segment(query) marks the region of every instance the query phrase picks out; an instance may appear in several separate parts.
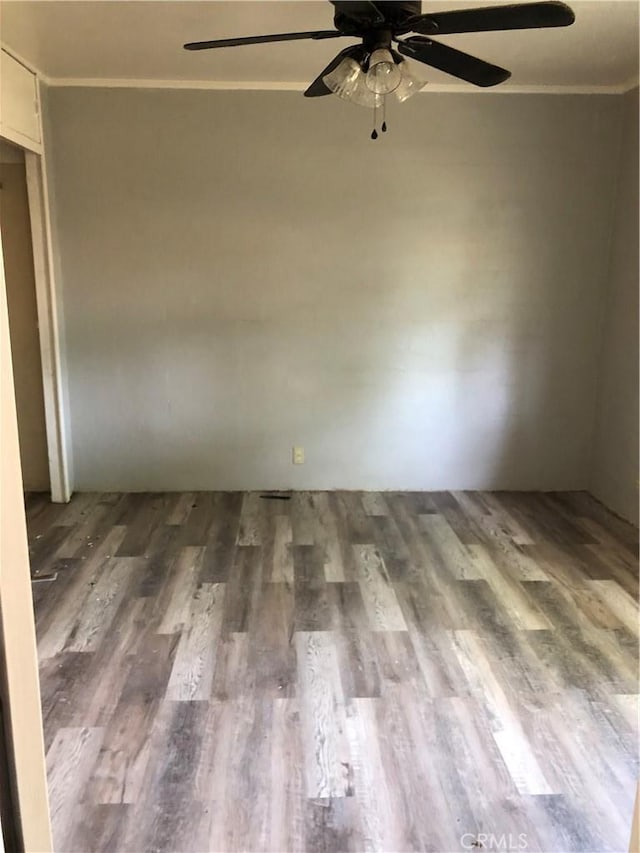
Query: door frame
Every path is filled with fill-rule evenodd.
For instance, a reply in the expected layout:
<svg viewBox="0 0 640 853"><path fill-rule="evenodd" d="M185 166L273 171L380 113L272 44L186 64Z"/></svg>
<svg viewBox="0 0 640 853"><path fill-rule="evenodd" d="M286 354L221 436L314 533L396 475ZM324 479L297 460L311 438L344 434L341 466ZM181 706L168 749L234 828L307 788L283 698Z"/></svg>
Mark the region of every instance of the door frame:
<svg viewBox="0 0 640 853"><path fill-rule="evenodd" d="M25 151L25 162L34 265L36 298L43 383L44 403L51 495L52 502L69 502L72 493L66 437L68 428L64 404L59 321L55 285L45 159L43 154Z"/></svg>
<svg viewBox="0 0 640 853"><path fill-rule="evenodd" d="M51 496L53 502L69 502L73 490L70 461L70 429L65 401L65 384L66 376L62 356L62 311L56 282L52 234L51 209L44 139L41 103L41 84L37 71L3 45L2 49L34 74L36 82L39 140L33 140L23 134L3 128L2 137L24 151L34 268L39 340L42 371L46 433Z"/></svg>
<svg viewBox="0 0 640 853"><path fill-rule="evenodd" d="M0 442L0 456L0 700L2 704L1 757L3 763L0 778L10 783L1 800L3 831L8 834L7 849L28 853L48 853L52 850L45 754L34 613L31 587L28 544L19 449L17 419L9 334L4 265L0 263ZM0 261L2 257L2 243L0 234Z"/></svg>

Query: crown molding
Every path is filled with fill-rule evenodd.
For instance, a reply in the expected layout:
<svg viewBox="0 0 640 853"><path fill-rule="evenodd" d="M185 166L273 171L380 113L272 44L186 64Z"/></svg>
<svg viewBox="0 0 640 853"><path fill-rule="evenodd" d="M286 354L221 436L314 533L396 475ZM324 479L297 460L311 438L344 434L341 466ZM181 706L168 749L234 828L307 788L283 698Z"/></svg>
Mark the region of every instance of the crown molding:
<svg viewBox="0 0 640 853"><path fill-rule="evenodd" d="M0 41L0 47L35 74L44 85L53 87L159 89L207 90L216 91L281 91L304 92L308 86L308 82L284 81L238 81L108 78L55 77L48 75L4 42ZM639 86L639 81L637 75L623 83L612 85L521 85L513 83L497 87L481 88L462 83L428 83L419 94L441 93L464 94L509 94L586 95L602 94L617 95L624 94Z"/></svg>
<svg viewBox="0 0 640 853"><path fill-rule="evenodd" d="M0 40L0 49L14 58L18 62L30 71L40 79L47 83L47 77L31 62L4 42Z"/></svg>
<svg viewBox="0 0 640 853"><path fill-rule="evenodd" d="M185 90L236 91L281 91L304 92L309 82L281 81L241 81L135 79L127 78L66 78L48 77L38 72L43 82L50 87L72 88L178 89ZM488 88L479 88L463 83L427 84L420 94L441 93L470 94L534 94L557 95L592 95L597 94L618 95L623 94L638 86L638 80L634 79L622 84L604 86L584 85L522 85L514 84Z"/></svg>
<svg viewBox="0 0 640 853"><path fill-rule="evenodd" d="M625 94L640 86L640 81L637 76L629 79L626 83L621 86L621 94Z"/></svg>

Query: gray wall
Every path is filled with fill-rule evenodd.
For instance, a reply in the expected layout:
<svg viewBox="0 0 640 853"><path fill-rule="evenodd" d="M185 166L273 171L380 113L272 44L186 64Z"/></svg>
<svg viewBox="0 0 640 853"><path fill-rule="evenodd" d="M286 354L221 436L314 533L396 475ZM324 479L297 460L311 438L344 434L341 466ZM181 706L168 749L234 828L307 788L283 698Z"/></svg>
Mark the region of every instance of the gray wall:
<svg viewBox="0 0 640 853"><path fill-rule="evenodd" d="M638 122L638 88L624 96L624 120L619 161L619 170L604 317L601 369L593 463L592 490L603 502L634 523L638 522L638 441L639 435L638 402L639 373L638 369L639 217Z"/></svg>
<svg viewBox="0 0 640 853"><path fill-rule="evenodd" d="M296 93L204 92L66 88L51 90L49 154L54 173L57 225L63 284L76 489L334 488L584 488L588 483L594 415L602 293L606 276L621 98L608 96L423 95L391 111L387 137L370 142L370 113L330 97L309 102ZM291 465L291 445L306 447L306 465Z"/></svg>

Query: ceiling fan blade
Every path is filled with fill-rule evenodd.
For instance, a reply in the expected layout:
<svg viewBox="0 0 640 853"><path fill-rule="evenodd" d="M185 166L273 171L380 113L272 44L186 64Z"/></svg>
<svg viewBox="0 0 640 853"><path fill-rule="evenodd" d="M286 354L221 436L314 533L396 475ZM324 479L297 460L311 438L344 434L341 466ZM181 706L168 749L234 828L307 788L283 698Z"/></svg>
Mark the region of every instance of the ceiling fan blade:
<svg viewBox="0 0 640 853"><path fill-rule="evenodd" d="M323 83L323 78L337 67L343 59L350 56L359 61L363 58L365 52L362 45L353 45L341 51L318 76L310 85L304 93L304 97L317 97L331 94L331 90Z"/></svg>
<svg viewBox="0 0 640 853"><path fill-rule="evenodd" d="M184 48L190 51L266 43L306 39L311 39L316 40L333 38L343 36L338 30L327 30L325 31L315 31L277 34L249 37L232 38L226 39L206 41L188 43L184 44Z"/></svg>
<svg viewBox="0 0 640 853"><path fill-rule="evenodd" d="M398 41L398 49L401 54L431 66L451 75L481 87L490 87L503 82L511 76L509 71L446 45L419 36L409 38L403 41Z"/></svg>
<svg viewBox="0 0 640 853"><path fill-rule="evenodd" d="M535 28L561 27L571 25L576 18L570 7L561 2L536 2L523 4L475 8L421 15L406 22L406 30L429 35L436 35Z"/></svg>

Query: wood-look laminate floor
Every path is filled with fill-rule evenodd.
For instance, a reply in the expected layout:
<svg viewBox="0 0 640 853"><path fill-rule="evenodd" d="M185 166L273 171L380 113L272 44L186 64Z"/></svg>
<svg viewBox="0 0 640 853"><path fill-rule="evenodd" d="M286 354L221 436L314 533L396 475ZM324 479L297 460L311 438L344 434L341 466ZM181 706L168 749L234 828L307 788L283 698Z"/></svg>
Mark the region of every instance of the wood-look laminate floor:
<svg viewBox="0 0 640 853"><path fill-rule="evenodd" d="M56 851L458 851L463 850L626 851L637 774L638 624L637 532L582 493L294 493L290 500L264 500L256 493L195 493L187 494L78 494L68 506L51 505L41 496L28 497L28 519L35 597L52 818Z"/></svg>

